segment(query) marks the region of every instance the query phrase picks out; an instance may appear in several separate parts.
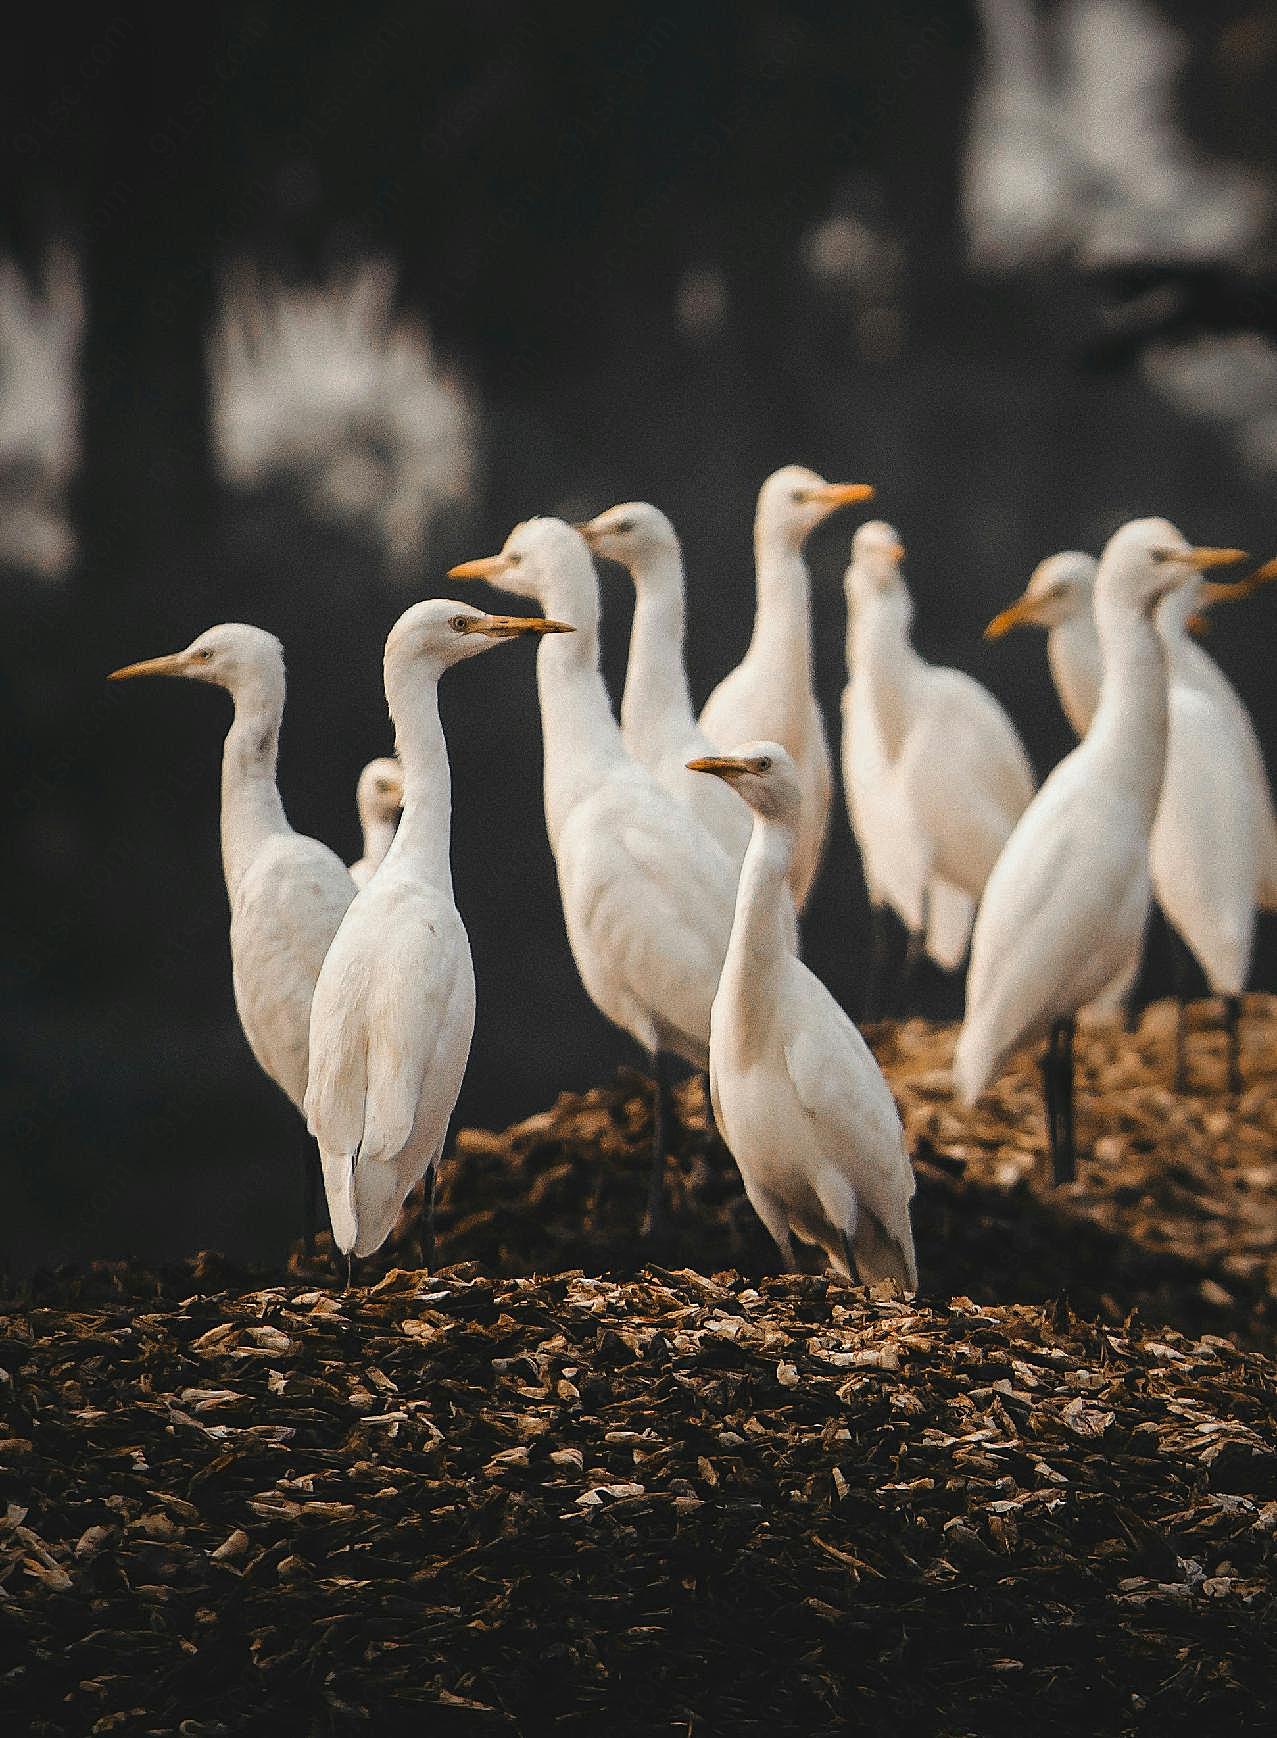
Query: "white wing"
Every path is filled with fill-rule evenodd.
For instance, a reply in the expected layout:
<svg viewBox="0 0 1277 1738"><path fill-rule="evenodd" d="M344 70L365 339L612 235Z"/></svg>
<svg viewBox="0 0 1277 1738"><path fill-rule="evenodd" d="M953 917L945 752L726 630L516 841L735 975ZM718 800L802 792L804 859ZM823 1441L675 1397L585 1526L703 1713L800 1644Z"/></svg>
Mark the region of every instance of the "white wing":
<svg viewBox="0 0 1277 1738"><path fill-rule="evenodd" d="M859 1211L853 1244L862 1278L879 1277L865 1272L864 1255L885 1236L886 1247L894 1251L882 1273L892 1272L909 1291L917 1288L917 1274L908 1209L916 1185L905 1147L899 1115L886 1081L861 1034L821 983L798 961L789 962L784 992L787 1039L783 1048L788 1075L827 1165L851 1186ZM865 1212L874 1223L858 1231Z"/></svg>
<svg viewBox="0 0 1277 1738"><path fill-rule="evenodd" d="M890 904L912 934L922 927L922 896L927 873L927 850L907 811L897 770L890 765L880 742L867 692L852 680L844 691L843 771L850 823L860 852L866 887L874 904Z"/></svg>
<svg viewBox="0 0 1277 1738"><path fill-rule="evenodd" d="M665 796L649 791L638 778L609 784L573 808L559 834L556 857L569 940L584 985L599 1009L647 1048L673 1049L698 1068L707 1066L710 1006L720 977L734 913L735 874L726 857L708 836L691 830Z"/></svg>
<svg viewBox="0 0 1277 1738"><path fill-rule="evenodd" d="M1085 742L1056 768L1015 828L989 879L975 924L968 978L966 1016L955 1055L955 1077L963 1097L970 1103L983 1087L1008 1049L1043 1035L1056 1018L1072 1016L1126 968L1141 939L1150 896L1146 839L1123 794L1100 789L1086 776Z"/></svg>
<svg viewBox="0 0 1277 1738"><path fill-rule="evenodd" d="M316 840L290 832L272 837L256 855L240 882L231 912L230 939L236 1005L246 1037L258 1063L300 1109L306 1088L309 1021L312 995L327 952L356 890L350 876L336 855Z"/></svg>
<svg viewBox="0 0 1277 1738"><path fill-rule="evenodd" d="M1172 685L1166 773L1149 849L1154 889L1166 915L1197 957L1215 994L1240 994L1249 972L1261 871L1262 792L1256 792L1247 759L1247 741L1228 710L1200 691Z"/></svg>
<svg viewBox="0 0 1277 1738"><path fill-rule="evenodd" d="M381 872L353 904L325 962L316 991L311 1022L311 1068L306 1100L307 1123L319 1142L334 1233L340 1247L362 1255L379 1247L391 1230L406 1194L438 1158L461 1083L473 1033L474 983L468 938L455 907L446 895L409 877Z"/></svg>
<svg viewBox="0 0 1277 1738"><path fill-rule="evenodd" d="M1034 782L1031 768L1016 729L1000 704L981 685L963 673L947 669L929 669L917 720L910 730L902 759L902 773L910 807L922 834L930 843L934 869L977 900L1011 831L1034 796Z"/></svg>

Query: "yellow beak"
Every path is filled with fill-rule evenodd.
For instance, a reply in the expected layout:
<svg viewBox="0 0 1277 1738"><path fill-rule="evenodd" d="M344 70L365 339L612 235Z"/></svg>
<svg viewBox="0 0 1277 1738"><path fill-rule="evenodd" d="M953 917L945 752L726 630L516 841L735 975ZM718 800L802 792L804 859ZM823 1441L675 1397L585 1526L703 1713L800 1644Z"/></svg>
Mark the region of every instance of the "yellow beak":
<svg viewBox="0 0 1277 1738"><path fill-rule="evenodd" d="M447 576L452 579L473 580L496 580L505 572L509 564L508 559L504 554L498 554L461 563L449 569Z"/></svg>
<svg viewBox="0 0 1277 1738"><path fill-rule="evenodd" d="M1200 572L1227 565L1231 565L1246 559L1246 552L1238 549L1201 546L1184 550L1165 548L1154 551L1154 559L1163 562L1173 562L1186 565Z"/></svg>
<svg viewBox="0 0 1277 1738"><path fill-rule="evenodd" d="M107 681L121 681L139 677L159 675L181 675L186 666L186 653L176 653L129 664L108 673Z"/></svg>
<svg viewBox="0 0 1277 1738"><path fill-rule="evenodd" d="M875 492L873 485L863 483L833 484L826 483L812 487L804 491L804 500L822 505L831 510L846 505L858 504L873 499Z"/></svg>
<svg viewBox="0 0 1277 1738"><path fill-rule="evenodd" d="M1210 606L1221 602L1238 601L1248 597L1268 583L1277 580L1277 557L1264 564L1244 580L1229 583L1209 581L1202 582L1201 591L1203 605Z"/></svg>
<svg viewBox="0 0 1277 1738"><path fill-rule="evenodd" d="M1027 593L993 618L984 629L983 637L987 640L999 639L1017 627L1037 623L1041 602L1037 597Z"/></svg>
<svg viewBox="0 0 1277 1738"><path fill-rule="evenodd" d="M571 625L546 618L518 616L486 615L475 619L465 631L481 633L492 638L510 638L528 635L538 636L557 633L570 633L576 631Z"/></svg>
<svg viewBox="0 0 1277 1738"><path fill-rule="evenodd" d="M747 759L718 756L707 756L691 760L686 765L688 770L712 774L721 778L729 779L753 771L753 763Z"/></svg>

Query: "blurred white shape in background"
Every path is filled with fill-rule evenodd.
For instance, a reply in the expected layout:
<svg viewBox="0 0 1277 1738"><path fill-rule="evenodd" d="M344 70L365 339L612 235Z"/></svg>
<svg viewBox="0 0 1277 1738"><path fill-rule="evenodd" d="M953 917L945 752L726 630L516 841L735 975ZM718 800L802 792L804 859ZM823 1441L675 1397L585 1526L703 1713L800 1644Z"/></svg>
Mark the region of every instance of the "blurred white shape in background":
<svg viewBox="0 0 1277 1738"><path fill-rule="evenodd" d="M1244 459L1258 472L1277 472L1277 343L1262 333L1240 332L1219 336L1206 336L1186 342L1149 345L1142 355L1142 371L1153 386L1185 414L1214 421L1228 427Z"/></svg>
<svg viewBox="0 0 1277 1738"><path fill-rule="evenodd" d="M39 285L33 288L13 260L0 259L0 564L24 569L47 581L62 578L75 560L76 541L69 514L68 491L79 462L81 397L79 361L84 325L84 301L77 259L70 248L57 244L46 251Z"/></svg>
<svg viewBox="0 0 1277 1738"><path fill-rule="evenodd" d="M1071 238L1079 199L1076 165L1066 138L1065 96L1049 69L1046 37L1031 0L977 0L983 55L973 92L962 184L962 209L973 265L984 271L999 272L1039 263L1062 251Z"/></svg>
<svg viewBox="0 0 1277 1738"><path fill-rule="evenodd" d="M1087 171L1090 187L1082 247L1088 265L1114 265L1128 261L1187 262L1234 256L1254 240L1266 215L1267 197L1263 182L1237 165L1209 159L1196 149L1177 122L1175 93L1189 54L1185 37L1144 0L1073 0L1061 10L1060 25L1069 78L1069 117L1073 149Z"/></svg>
<svg viewBox="0 0 1277 1738"><path fill-rule="evenodd" d="M1069 251L1090 267L1136 262L1198 262L1236 256L1258 237L1271 201L1263 178L1239 166L1208 158L1187 138L1176 116L1176 92L1187 57L1186 38L1146 0L1068 0L1043 19L1029 0L978 0L983 57L974 88L964 171L963 212L974 265L991 272L1017 269Z"/></svg>
<svg viewBox="0 0 1277 1738"><path fill-rule="evenodd" d="M230 484L251 489L281 475L300 482L320 516L361 525L379 539L393 568L406 574L421 566L437 518L470 497L477 467L476 418L460 378L438 369L422 323L395 308L396 272L390 261L372 258L322 285L264 284L250 268L239 267L226 278L209 350L213 438L219 466Z"/></svg>
<svg viewBox="0 0 1277 1738"><path fill-rule="evenodd" d="M729 294L725 275L719 266L707 262L688 267L677 286L675 297L675 319L682 334L691 341L704 342L719 336L725 328L729 310Z"/></svg>

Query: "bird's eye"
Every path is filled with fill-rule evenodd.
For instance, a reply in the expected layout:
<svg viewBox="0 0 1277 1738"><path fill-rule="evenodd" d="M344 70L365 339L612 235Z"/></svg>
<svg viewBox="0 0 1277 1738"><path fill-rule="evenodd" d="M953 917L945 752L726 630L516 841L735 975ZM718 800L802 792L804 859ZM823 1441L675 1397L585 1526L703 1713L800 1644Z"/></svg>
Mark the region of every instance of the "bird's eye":
<svg viewBox="0 0 1277 1738"><path fill-rule="evenodd" d="M807 491L803 488L795 488L791 493L791 500L796 504L801 504L805 502L807 498Z"/></svg>
<svg viewBox="0 0 1277 1738"><path fill-rule="evenodd" d="M517 565L521 563L523 555L519 552L511 552L507 559L511 565Z"/></svg>
<svg viewBox="0 0 1277 1738"><path fill-rule="evenodd" d="M758 772L765 773L771 770L773 762L770 757L764 756L759 758L755 764Z"/></svg>
<svg viewBox="0 0 1277 1738"><path fill-rule="evenodd" d="M383 795L388 794L390 787L388 783L383 780L378 780L376 786L377 793Z"/></svg>
<svg viewBox="0 0 1277 1738"><path fill-rule="evenodd" d="M463 634L469 631L471 618L463 615L457 615L450 619L449 624L454 631L460 634Z"/></svg>
<svg viewBox="0 0 1277 1738"><path fill-rule="evenodd" d="M202 648L196 652L196 658L200 661L206 662L211 660L214 655L212 648Z"/></svg>
<svg viewBox="0 0 1277 1738"><path fill-rule="evenodd" d="M634 523L632 519L626 518L615 522L612 527L612 531L614 535L627 535L634 529Z"/></svg>

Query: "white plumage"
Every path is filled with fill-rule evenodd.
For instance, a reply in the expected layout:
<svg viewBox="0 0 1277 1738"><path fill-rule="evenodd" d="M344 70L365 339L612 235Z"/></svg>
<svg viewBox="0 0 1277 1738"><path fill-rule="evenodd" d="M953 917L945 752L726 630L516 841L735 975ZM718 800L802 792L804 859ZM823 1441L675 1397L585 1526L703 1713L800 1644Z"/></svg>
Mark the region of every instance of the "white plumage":
<svg viewBox="0 0 1277 1738"><path fill-rule="evenodd" d="M794 1239L821 1248L836 1272L868 1282L890 1278L910 1292L918 1285L909 1208L915 1185L893 1096L861 1034L818 979L796 958L786 943L787 880L796 840L801 794L794 764L780 744L757 742L736 747L729 756L698 758L690 766L729 782L754 811L753 834L742 869L730 942L711 1018L710 1071L715 1119L741 1171L747 1195L790 1268L795 1267Z"/></svg>
<svg viewBox="0 0 1277 1738"><path fill-rule="evenodd" d="M394 757L381 757L368 763L361 772L356 788L356 806L361 828L363 847L361 857L350 866L349 873L356 887L362 889L382 862L393 839L402 803L403 791L401 769Z"/></svg>
<svg viewBox="0 0 1277 1738"><path fill-rule="evenodd" d="M310 1002L324 957L356 890L344 863L321 842L295 832L286 819L276 780L278 743L285 698L284 654L277 638L253 626L231 623L210 628L182 652L130 665L111 673L111 680L166 674L211 683L229 690L236 710L223 752L221 819L222 860L231 913L230 936L235 1001L245 1036L258 1063L300 1110L307 1086Z"/></svg>
<svg viewBox="0 0 1277 1738"><path fill-rule="evenodd" d="M350 906L325 960L314 995L310 1026L311 1069L305 1104L309 1127L319 1144L334 1240L343 1252L363 1256L377 1249L391 1230L408 1192L437 1164L467 1063L474 1024L475 996L469 941L453 898L450 858L451 782L438 710L437 685L443 670L516 634L551 631L555 626L529 618L492 617L466 606L435 598L411 607L393 627L385 648L385 686L403 772L403 818L382 864Z"/></svg>
<svg viewBox="0 0 1277 1738"><path fill-rule="evenodd" d="M712 752L712 745L698 723L692 706L684 658L685 586L682 552L674 528L665 514L649 503L626 503L611 508L577 528L595 555L621 563L630 573L636 594L624 693L620 711L622 735L626 749L674 797L692 812L738 867L752 832L748 812L724 785L688 771L689 759Z"/></svg>
<svg viewBox="0 0 1277 1738"><path fill-rule="evenodd" d="M1097 996L1127 965L1140 943L1149 903L1148 848L1165 765L1167 734L1166 654L1153 616L1161 599L1228 552L1192 549L1170 522L1156 518L1129 522L1109 539L1096 576L1094 603L1104 671L1099 710L1084 741L1057 766L1019 821L990 877L975 925L968 978L966 1015L955 1053L954 1078L962 1100L972 1104L1012 1047L1039 1038Z"/></svg>
<svg viewBox="0 0 1277 1738"><path fill-rule="evenodd" d="M721 748L740 741L768 737L780 741L794 761L801 792L799 828L789 881L797 909L802 910L819 868L827 835L832 786L831 764L824 723L813 684L810 576L802 551L807 535L837 507L871 499L872 486L861 484L829 484L805 467L790 465L772 474L760 489L755 523L756 605L753 634L743 661L714 688L699 717L707 740Z"/></svg>
<svg viewBox="0 0 1277 1738"><path fill-rule="evenodd" d="M1098 564L1093 556L1081 551L1063 551L1044 559L1035 569L1023 596L996 616L985 629L985 638L997 640L1019 625L1032 623L1047 628L1048 662L1059 700L1078 738L1085 736L1099 701L1102 672L1100 644L1093 613L1093 591Z"/></svg>
<svg viewBox="0 0 1277 1738"><path fill-rule="evenodd" d="M903 551L893 527L872 521L856 530L846 581L849 616L849 661L854 676L845 699L844 767L851 813L872 902L893 904L912 933L928 930L932 956L950 969L960 965L972 913L1000 851L1033 795L1033 773L1015 727L995 698L964 672L930 665L914 650L910 638L913 606L899 569Z"/></svg>
<svg viewBox="0 0 1277 1738"><path fill-rule="evenodd" d="M1156 621L1167 651L1168 739L1161 797L1149 844L1153 890L1166 916L1197 959L1214 994L1232 998L1245 989L1257 909L1277 909L1277 823L1260 744L1245 705L1214 660L1189 632L1194 612L1216 603L1243 597L1277 575L1277 565L1269 564L1247 579L1230 586L1199 580L1175 590L1159 608ZM995 618L985 633L997 638L1019 624L1033 623L1048 628L1048 656L1058 695L1079 736L1088 730L1099 698L1100 646L1092 605L1094 563L1091 557L1072 553L1052 556L1037 568L1023 597Z"/></svg>
<svg viewBox="0 0 1277 1738"><path fill-rule="evenodd" d="M538 653L538 683L543 736L545 813L570 947L584 987L603 1015L630 1034L651 1056L658 1081L648 1226L659 1217L664 1161L665 1078L661 1057L675 1054L701 1070L708 1068L710 1012L731 930L736 880L734 866L714 837L626 751L599 668L599 590L589 551L581 535L560 520L531 519L513 530L499 555L453 567L450 577L486 580L505 590L535 599L540 609L577 629L570 638L546 640Z"/></svg>

